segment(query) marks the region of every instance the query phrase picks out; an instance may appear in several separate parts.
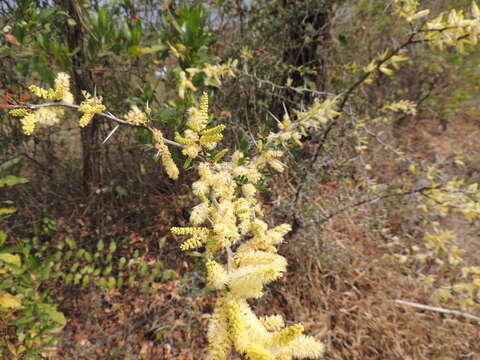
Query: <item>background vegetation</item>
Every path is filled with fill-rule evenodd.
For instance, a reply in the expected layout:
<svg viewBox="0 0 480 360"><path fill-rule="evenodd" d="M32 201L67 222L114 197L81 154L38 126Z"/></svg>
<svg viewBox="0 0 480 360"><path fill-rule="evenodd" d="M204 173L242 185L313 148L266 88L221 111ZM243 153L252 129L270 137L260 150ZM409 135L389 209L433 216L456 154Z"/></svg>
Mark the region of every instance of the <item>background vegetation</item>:
<svg viewBox="0 0 480 360"><path fill-rule="evenodd" d="M310 134L303 146L290 147L287 170L259 186L267 217L294 224L292 232L279 250L289 261L289 272L256 304L262 313L280 312L289 322L301 321L308 331L326 344L326 359L480 359L479 330L480 274L461 269L479 267L478 193L471 187L480 182L478 49L470 46L463 55L452 49L439 51L419 42L407 47L400 53L408 57L391 76L380 71L370 83L352 88L371 61L387 50L401 47L416 28L394 13L394 4L384 0L160 1L19 0L0 3L0 107L0 189L2 198L0 244L0 326L8 334L0 339L0 358L95 359L200 359L206 348L206 327L215 296L205 283L205 271L198 252L182 253L169 227L186 226L194 200L189 191L195 172L187 166L176 181L169 180L158 161L149 132L132 127L118 127L96 116L90 125L79 130L74 112L58 125L40 128L32 137L25 136L18 118L8 115L7 106L32 100L28 85L51 87L57 72L70 73L74 97L81 100L81 89L102 96L109 111L124 115L132 105L151 108L151 120L170 139L185 129L187 109L196 103L199 91L209 91L215 121L227 125L223 142L248 154L257 135L266 137L286 114L308 109L316 100L350 92L341 117ZM471 11L463 0L426 1L431 16L455 8ZM429 246L428 234L454 234L443 253ZM416 104L416 111L385 111L385 106L403 99ZM461 190L471 197L451 200L447 195ZM402 304L398 300L427 305L428 310ZM454 209L468 209L474 214L470 220ZM451 185L454 179L463 179L464 188ZM445 190L440 194L427 192L435 187ZM179 166L181 155L172 151Z"/></svg>

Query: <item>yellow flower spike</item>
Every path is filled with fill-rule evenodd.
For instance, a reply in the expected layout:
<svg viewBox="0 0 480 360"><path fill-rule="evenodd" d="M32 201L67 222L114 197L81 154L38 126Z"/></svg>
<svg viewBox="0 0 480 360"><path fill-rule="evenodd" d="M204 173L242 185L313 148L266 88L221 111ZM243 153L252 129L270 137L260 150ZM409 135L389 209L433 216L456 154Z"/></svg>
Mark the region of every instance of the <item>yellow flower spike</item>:
<svg viewBox="0 0 480 360"><path fill-rule="evenodd" d="M79 112L84 113L80 119L79 124L81 128L87 126L95 114L103 111L107 108L101 103L103 98L99 97L92 97L87 91L81 91L85 99L80 105L78 109Z"/></svg>
<svg viewBox="0 0 480 360"><path fill-rule="evenodd" d="M199 132L203 130L206 126L208 122L208 115L205 115L201 110L194 107L192 107L188 109L188 117L187 126L192 130L196 132Z"/></svg>
<svg viewBox="0 0 480 360"><path fill-rule="evenodd" d="M189 235L204 234L209 232L209 229L208 229L204 227L172 227L170 230L172 234L179 235Z"/></svg>
<svg viewBox="0 0 480 360"><path fill-rule="evenodd" d="M46 90L35 85L31 85L28 89L35 95L41 98L43 98L48 100L52 100L53 96L54 98L55 93L53 89Z"/></svg>
<svg viewBox="0 0 480 360"><path fill-rule="evenodd" d="M214 163L218 163L228 152L228 149L224 149L220 151L214 156L213 161Z"/></svg>
<svg viewBox="0 0 480 360"><path fill-rule="evenodd" d="M277 345L278 346L282 346L286 345L297 338L302 335L304 331L304 327L300 324L296 324L296 325L291 326L282 330L281 330L274 335L272 339L273 343Z"/></svg>
<svg viewBox="0 0 480 360"><path fill-rule="evenodd" d="M212 318L209 324L207 334L209 342L207 360L225 360L230 359L230 354L232 347L232 343L229 337L227 314L225 308L225 301L223 298L219 298L216 303Z"/></svg>
<svg viewBox="0 0 480 360"><path fill-rule="evenodd" d="M19 108L17 109L13 109L9 111L9 114L16 117L24 117L31 113L31 111L27 109L23 108Z"/></svg>
<svg viewBox="0 0 480 360"><path fill-rule="evenodd" d="M183 145L195 145L196 143L196 139L191 138L187 138L182 136L177 132L175 135L175 141Z"/></svg>
<svg viewBox="0 0 480 360"><path fill-rule="evenodd" d="M179 174L179 170L174 162L170 152L168 148L164 142L163 135L160 130L154 128L153 133L153 137L156 144L156 147L160 154L164 168L168 176L172 179L177 179Z"/></svg>
<svg viewBox="0 0 480 360"><path fill-rule="evenodd" d="M196 144L191 144L193 145L187 145L182 151L183 154L193 159L197 157L201 149L201 147L200 146Z"/></svg>
<svg viewBox="0 0 480 360"><path fill-rule="evenodd" d="M262 323L268 331L278 331L282 329L285 325L284 326L284 321L281 315L271 315L273 316L264 317L260 318L260 319Z"/></svg>
<svg viewBox="0 0 480 360"><path fill-rule="evenodd" d="M190 217L190 222L195 225L197 225L201 224L207 220L210 210L210 205L208 201L205 201L195 206L192 210Z"/></svg>
<svg viewBox="0 0 480 360"><path fill-rule="evenodd" d="M70 77L68 74L64 73L59 73L55 79L54 85L55 91L55 99L53 100L62 100L68 103L73 103L73 96L70 91Z"/></svg>
<svg viewBox="0 0 480 360"><path fill-rule="evenodd" d="M252 344L247 348L245 352L246 356L249 360L275 360L275 356L264 348L256 344Z"/></svg>
<svg viewBox="0 0 480 360"><path fill-rule="evenodd" d="M200 111L203 116L208 118L209 96L208 98L208 92L203 92L202 95L200 102L200 106L199 107Z"/></svg>
<svg viewBox="0 0 480 360"><path fill-rule="evenodd" d="M180 249L184 251L190 250L201 247L205 241L205 237L202 233L202 235L195 235L180 245Z"/></svg>
<svg viewBox="0 0 480 360"><path fill-rule="evenodd" d="M35 113L30 113L21 119L21 120L23 132L26 134L24 135L30 135L34 132L36 120L35 117Z"/></svg>
<svg viewBox="0 0 480 360"><path fill-rule="evenodd" d="M249 344L248 338L248 334L246 332L245 325L241 310L239 304L234 300L230 300L232 301L227 302L225 306L228 321L228 325L230 337L236 348L239 352L245 352L245 351Z"/></svg>
<svg viewBox="0 0 480 360"><path fill-rule="evenodd" d="M211 134L206 134L202 135L199 141L201 145L206 146L213 144L215 144L222 140L223 136L222 134L216 133L209 133Z"/></svg>
<svg viewBox="0 0 480 360"><path fill-rule="evenodd" d="M148 120L147 115L146 113L141 111L136 105L132 105L130 110L125 116L125 120L132 124L139 126L140 125L146 125Z"/></svg>
<svg viewBox="0 0 480 360"><path fill-rule="evenodd" d="M179 75L178 93L180 98L184 99L186 90L196 91L196 88L190 80L186 77L186 73L182 70Z"/></svg>
<svg viewBox="0 0 480 360"><path fill-rule="evenodd" d="M211 259L206 262L207 276L209 285L215 289L220 290L224 288L227 280L227 274L223 266Z"/></svg>

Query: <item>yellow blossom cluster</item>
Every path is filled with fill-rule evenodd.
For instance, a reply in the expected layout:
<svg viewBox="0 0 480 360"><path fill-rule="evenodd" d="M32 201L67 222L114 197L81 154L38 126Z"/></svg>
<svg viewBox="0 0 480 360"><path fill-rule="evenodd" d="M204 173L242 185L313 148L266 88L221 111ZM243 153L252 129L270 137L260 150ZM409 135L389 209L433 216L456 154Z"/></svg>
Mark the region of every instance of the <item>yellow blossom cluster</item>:
<svg viewBox="0 0 480 360"><path fill-rule="evenodd" d="M429 166L425 173L426 188L419 197L419 203L417 207L423 214L423 226L426 228L421 246L412 246L411 251L407 251L407 255L396 255L395 257L400 263L415 262L422 264L435 264L444 269L449 269L453 277L448 284L443 284L433 275L425 276L425 284L436 287L434 294L436 301L441 302L454 299L463 307L478 306L480 299L480 271L475 270L480 268L466 265L463 257L466 253L465 249L461 247L461 243L453 231L442 228L439 220L456 213L461 215L470 222L480 218L480 193L477 182L469 184L464 180L453 177L447 181L443 179L445 175L437 166ZM463 275L463 280L456 276L460 271ZM461 160L454 160L461 163Z"/></svg>
<svg viewBox="0 0 480 360"><path fill-rule="evenodd" d="M213 150L217 144L223 137L222 132L226 127L222 124L210 128L206 128L209 122L208 109L208 94L203 92L199 108L191 107L188 111L187 129L181 134L176 132L175 139L178 143L185 145L184 146L182 153L188 157L187 164L191 162L191 160L197 157L202 149Z"/></svg>
<svg viewBox="0 0 480 360"><path fill-rule="evenodd" d="M191 79L189 79L184 71L181 71L179 74L178 90L178 94L181 99L185 99L185 93L187 90L196 91L196 87L192 83Z"/></svg>
<svg viewBox="0 0 480 360"><path fill-rule="evenodd" d="M337 117L340 114L336 111L337 103L337 98L330 97L323 101L316 99L315 100L311 107L303 111L295 111L296 121L293 122L288 114L285 114L281 122L278 123L278 127L279 131L270 134L267 138L267 144L277 145L284 144L291 142L301 145L301 139L306 133L306 131L316 129Z"/></svg>
<svg viewBox="0 0 480 360"><path fill-rule="evenodd" d="M54 88L46 90L37 86L33 85L29 86L29 90L34 94L39 97L52 101L64 101L67 103L73 103L73 96L70 91L70 76L65 73L59 73L56 78L54 82Z"/></svg>
<svg viewBox="0 0 480 360"><path fill-rule="evenodd" d="M385 105L382 109L383 112L391 111L392 112L402 112L406 114L413 115L417 114L417 108L416 104L411 101L407 100L403 100Z"/></svg>
<svg viewBox="0 0 480 360"><path fill-rule="evenodd" d="M231 352L236 351L251 360L290 360L294 358L318 358L324 353L324 346L313 338L303 335L304 328L299 324L286 328L281 316L258 318L248 304L247 299L262 297L264 285L280 278L286 270L287 260L278 254L276 248L292 228L286 224L271 228L262 218L263 212L256 196L256 184L265 176L263 171L267 166L282 172L285 166L279 159L284 153L274 147L285 141L293 140L300 143L300 139L307 129L318 127L338 115L335 100L328 99L323 102L316 101L311 109L296 113L298 119L294 124L287 115L279 126L281 136L272 133L265 144L259 142L258 155L248 159L241 151L235 151L228 160L223 160L229 149L218 152L212 159L198 164L199 179L191 185L193 192L201 202L192 209L190 220L194 227L175 227L171 229L173 234L188 237L180 247L185 251L205 246L208 259L206 263L209 285L222 293L209 326L209 359L223 360L229 359ZM175 137L189 161L195 158L203 148L211 151L222 138L223 124L208 128L208 96L204 92L198 108L190 108L186 132ZM177 178L179 173L160 130L148 128L148 114L133 106L125 117L127 122L136 126L146 126L153 134L154 141L168 175L173 179ZM52 101L73 101L68 88L68 76L60 74L55 83L55 89L44 90L36 87L30 88L35 94ZM86 126L94 115L105 110L101 97L93 96L84 91L85 100L77 107L81 113L80 126ZM12 110L12 115L23 117L25 133L32 133L36 121L47 122L51 120L42 106L34 112L28 108ZM228 72L232 63L219 71L207 66L203 72L217 81L221 71ZM215 258L223 248L227 251L227 264L220 263Z"/></svg>
<svg viewBox="0 0 480 360"><path fill-rule="evenodd" d="M235 77L234 71L238 64L238 60L229 59L226 63L213 65L206 63L203 68L190 68L186 69L190 79L193 79L194 76L200 73L204 75L205 79L204 81L205 85L209 85L217 87L221 85L221 78L225 76Z"/></svg>
<svg viewBox="0 0 480 360"><path fill-rule="evenodd" d="M163 135L161 131L157 129L152 129L153 139L155 143L155 146L159 153L164 167L167 174L171 179L178 179L179 171L173 159L169 150L164 141Z"/></svg>
<svg viewBox="0 0 480 360"><path fill-rule="evenodd" d="M204 85L219 87L221 84L221 77L235 77L235 72L238 62L239 61L230 59L226 62L227 63L214 65L206 63L203 68L187 68L184 72L183 70L179 72L178 89L178 94L181 99L185 99L185 95L188 90L195 91L197 90L193 83L193 78L198 74L203 74L204 78ZM177 57L181 57L178 52L174 52Z"/></svg>
<svg viewBox="0 0 480 360"><path fill-rule="evenodd" d="M419 19L423 18L429 14L429 10L428 9L420 11L417 11L420 4L418 0L393 0L394 8L395 13L401 17L405 18L408 23L412 22Z"/></svg>
<svg viewBox="0 0 480 360"><path fill-rule="evenodd" d="M48 126L56 125L64 114L64 108L60 106L44 106L35 110L19 109L14 109L10 111L11 115L23 118L21 120L23 132L27 135L31 135L34 131L37 125ZM47 90L34 85L30 85L29 89L32 93L39 97L52 101L62 101L65 103L72 104L74 100L71 92L70 91L70 76L64 73L59 73L54 82L54 88L47 89Z"/></svg>
<svg viewBox="0 0 480 360"><path fill-rule="evenodd" d="M463 52L466 45L476 45L478 41L478 37L480 33L480 11L476 2L477 1L472 1L471 10L471 17L467 17L462 11L452 10L448 13L442 13L434 19L426 24L426 28L425 39L429 41L432 47L436 47L442 51L447 46L456 47L459 52Z"/></svg>
<svg viewBox="0 0 480 360"><path fill-rule="evenodd" d="M87 126L95 114L103 111L107 108L102 103L102 97L93 96L86 91L82 91L82 95L83 95L85 99L80 105L78 109L79 112L83 113L79 121L80 128Z"/></svg>
<svg viewBox="0 0 480 360"><path fill-rule="evenodd" d="M230 294L218 299L213 317L208 329L209 347L209 354L206 359L213 360L228 359L232 348L244 355L246 359L255 360L284 360L310 358L320 358L324 351L324 346L313 338L303 335L303 327L299 324L276 331L269 331L251 309L246 300L233 298Z"/></svg>
<svg viewBox="0 0 480 360"><path fill-rule="evenodd" d="M139 126L146 126L148 122L148 115L147 113L149 109L148 108L146 112L141 111L136 105L132 105L130 110L125 116L125 120L134 125Z"/></svg>
<svg viewBox="0 0 480 360"><path fill-rule="evenodd" d="M324 352L323 345L311 337L304 336L302 325L286 327L281 316L262 318L256 316L246 300L263 296L264 286L280 278L286 270L287 264L286 259L277 253L277 247L292 228L286 224L271 228L262 219L263 215L260 204L257 200L255 186L263 177L262 169L269 166L278 171L283 171L284 165L279 159L284 153L273 146L291 139L300 139L301 134L294 134L300 129L304 131L327 121L337 114L334 110L335 103L331 100L323 103L316 102L313 110L298 113L298 121L294 124L285 116L279 132L293 134L290 138L272 135L265 145L260 145L258 154L249 160L241 151L235 151L228 160L203 161L198 166L199 179L192 184L192 190L201 202L191 210L190 221L194 227L172 228L171 233L188 237L180 246L183 251L204 247L208 258L206 265L209 286L223 293L217 302L208 330L209 348L208 360L228 360L233 350L252 360L307 358L319 358ZM186 147L203 145L201 139L208 123L208 98L204 94L199 109L190 112L188 128L182 136L177 135L176 140ZM214 259L223 249L227 250L228 261L225 265ZM193 155L189 149L184 152L189 158L198 153L198 148ZM194 133L198 137L192 137L189 132Z"/></svg>
<svg viewBox="0 0 480 360"><path fill-rule="evenodd" d="M382 53L377 55L367 66L363 68L363 71L370 75L366 78L365 83L369 84L373 82L373 76L377 68L382 73L388 76L392 76L394 72L391 67L392 67L397 71L400 67L400 62L405 62L409 58L401 54L394 55L390 57L387 49L386 51Z"/></svg>

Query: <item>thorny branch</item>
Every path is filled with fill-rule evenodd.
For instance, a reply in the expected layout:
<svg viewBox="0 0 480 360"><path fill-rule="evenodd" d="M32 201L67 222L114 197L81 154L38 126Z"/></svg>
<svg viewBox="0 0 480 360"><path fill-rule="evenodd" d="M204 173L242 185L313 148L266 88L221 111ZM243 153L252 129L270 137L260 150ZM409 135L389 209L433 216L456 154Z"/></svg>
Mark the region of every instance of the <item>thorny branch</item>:
<svg viewBox="0 0 480 360"><path fill-rule="evenodd" d="M7 108L12 109L18 109L20 108L32 110L38 109L44 107L55 107L60 106L78 110L80 107L79 105L67 103L63 101L55 102L37 104L30 104L10 105L6 105ZM117 117L109 112L99 112L101 113L96 113L96 115L104 117L114 121L119 124L135 127L142 127L152 131L152 127L141 125L136 125ZM183 148L184 146L177 142L164 138L164 142L167 144Z"/></svg>

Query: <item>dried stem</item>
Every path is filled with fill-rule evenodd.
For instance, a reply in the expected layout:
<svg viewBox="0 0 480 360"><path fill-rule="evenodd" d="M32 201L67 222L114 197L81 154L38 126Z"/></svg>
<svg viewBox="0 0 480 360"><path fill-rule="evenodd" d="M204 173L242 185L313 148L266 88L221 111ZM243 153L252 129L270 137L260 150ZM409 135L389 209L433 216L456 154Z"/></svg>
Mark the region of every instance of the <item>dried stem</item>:
<svg viewBox="0 0 480 360"><path fill-rule="evenodd" d="M450 314L460 316L470 320L476 321L476 322L480 323L480 317L470 314L451 309L448 309L440 307L435 307L421 304L398 299L396 300L392 300L397 304L409 306L420 309L438 312L446 314Z"/></svg>

